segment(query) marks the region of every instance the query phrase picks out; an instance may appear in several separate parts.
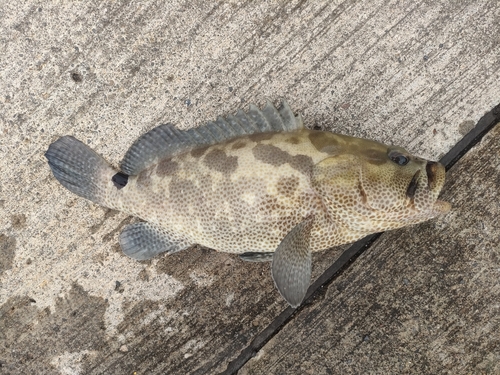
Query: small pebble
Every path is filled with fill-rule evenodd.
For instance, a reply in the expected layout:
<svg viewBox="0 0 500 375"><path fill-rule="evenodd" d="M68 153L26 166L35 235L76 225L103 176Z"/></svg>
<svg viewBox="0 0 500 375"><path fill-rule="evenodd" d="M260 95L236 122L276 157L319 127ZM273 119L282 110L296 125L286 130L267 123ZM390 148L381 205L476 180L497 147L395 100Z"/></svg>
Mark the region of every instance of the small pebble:
<svg viewBox="0 0 500 375"><path fill-rule="evenodd" d="M122 352L128 352L128 347L126 345L122 345L119 350Z"/></svg>

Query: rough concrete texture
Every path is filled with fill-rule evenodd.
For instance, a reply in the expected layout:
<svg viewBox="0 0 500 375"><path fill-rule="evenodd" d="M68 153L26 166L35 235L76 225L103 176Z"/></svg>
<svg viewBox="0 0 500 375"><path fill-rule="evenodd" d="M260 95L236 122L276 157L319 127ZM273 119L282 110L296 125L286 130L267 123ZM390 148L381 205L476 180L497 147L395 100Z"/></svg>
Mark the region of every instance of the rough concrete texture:
<svg viewBox="0 0 500 375"><path fill-rule="evenodd" d="M343 274L330 285L324 295L302 311L251 360L241 369L240 374L364 374L500 374L500 366L500 124L479 145L473 149L450 171L443 198L453 203L453 211L446 216L417 227L386 233Z"/></svg>
<svg viewBox="0 0 500 375"><path fill-rule="evenodd" d="M147 262L134 262L121 254L116 243L120 228L133 219L99 207L70 194L53 179L43 155L49 144L61 135L74 134L116 165L130 144L143 132L169 120L185 129L252 103L287 98L292 107L303 114L307 125L401 145L424 157L438 159L500 98L500 11L495 1L456 2L345 1L209 2L205 1L133 2L29 2L3 2L0 8L0 242L0 370L8 374L167 373L218 373L286 306L273 287L267 265L243 263L231 255L196 249ZM338 250L318 255L315 260L316 276L336 258ZM457 242L466 227L453 227L450 238ZM385 269L366 269L374 278ZM408 241L398 246L407 255Z"/></svg>

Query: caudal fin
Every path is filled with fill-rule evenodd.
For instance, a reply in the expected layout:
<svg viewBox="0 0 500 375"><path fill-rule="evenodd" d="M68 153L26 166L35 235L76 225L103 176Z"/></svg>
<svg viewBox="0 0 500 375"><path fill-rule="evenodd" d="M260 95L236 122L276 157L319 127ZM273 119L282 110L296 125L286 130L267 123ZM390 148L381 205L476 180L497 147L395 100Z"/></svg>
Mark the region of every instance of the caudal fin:
<svg viewBox="0 0 500 375"><path fill-rule="evenodd" d="M111 180L116 171L111 167L107 161L86 145L72 136L63 136L50 145L45 155L54 176L62 185L72 192L78 195L101 205L109 207L106 191L112 186Z"/></svg>

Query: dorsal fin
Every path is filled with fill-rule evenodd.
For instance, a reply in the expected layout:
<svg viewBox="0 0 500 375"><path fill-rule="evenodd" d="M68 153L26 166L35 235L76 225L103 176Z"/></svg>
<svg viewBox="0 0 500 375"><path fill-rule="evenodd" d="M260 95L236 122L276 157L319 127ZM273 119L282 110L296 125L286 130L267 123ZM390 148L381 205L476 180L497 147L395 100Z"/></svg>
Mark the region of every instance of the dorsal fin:
<svg viewBox="0 0 500 375"><path fill-rule="evenodd" d="M268 101L261 111L255 105L251 104L247 114L241 110L235 115L230 115L225 118L219 117L213 122L209 122L205 125L183 131L175 128L172 124L161 125L144 134L137 139L127 152L121 163L121 170L128 175L136 175L151 165L161 160L197 147L213 145L240 136L266 132L295 131L303 128L301 115L295 116L287 103L283 101L280 108L276 108Z"/></svg>

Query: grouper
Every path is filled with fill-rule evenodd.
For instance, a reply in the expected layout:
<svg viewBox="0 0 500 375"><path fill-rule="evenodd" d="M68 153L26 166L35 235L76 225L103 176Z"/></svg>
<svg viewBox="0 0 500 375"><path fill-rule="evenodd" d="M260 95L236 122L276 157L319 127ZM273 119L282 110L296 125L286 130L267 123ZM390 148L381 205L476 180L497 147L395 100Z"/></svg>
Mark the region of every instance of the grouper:
<svg viewBox="0 0 500 375"><path fill-rule="evenodd" d="M149 259L162 253L172 253L187 249L196 244L223 252L236 253L246 261L270 261L272 277L278 290L291 306L297 307L304 298L311 279L311 253L352 242L369 234L422 222L450 211L450 204L437 199L445 181L445 170L442 164L417 158L401 147L388 146L374 141L305 128L301 116L294 114L285 101L277 108L269 102L261 109L251 104L248 112L241 111L198 127L182 131L169 124L160 125L138 138L125 155L118 170L83 143L71 136L64 136L51 144L45 155L55 178L70 191L97 204L135 216L145 221L127 225L118 237L124 254L138 260Z"/></svg>

